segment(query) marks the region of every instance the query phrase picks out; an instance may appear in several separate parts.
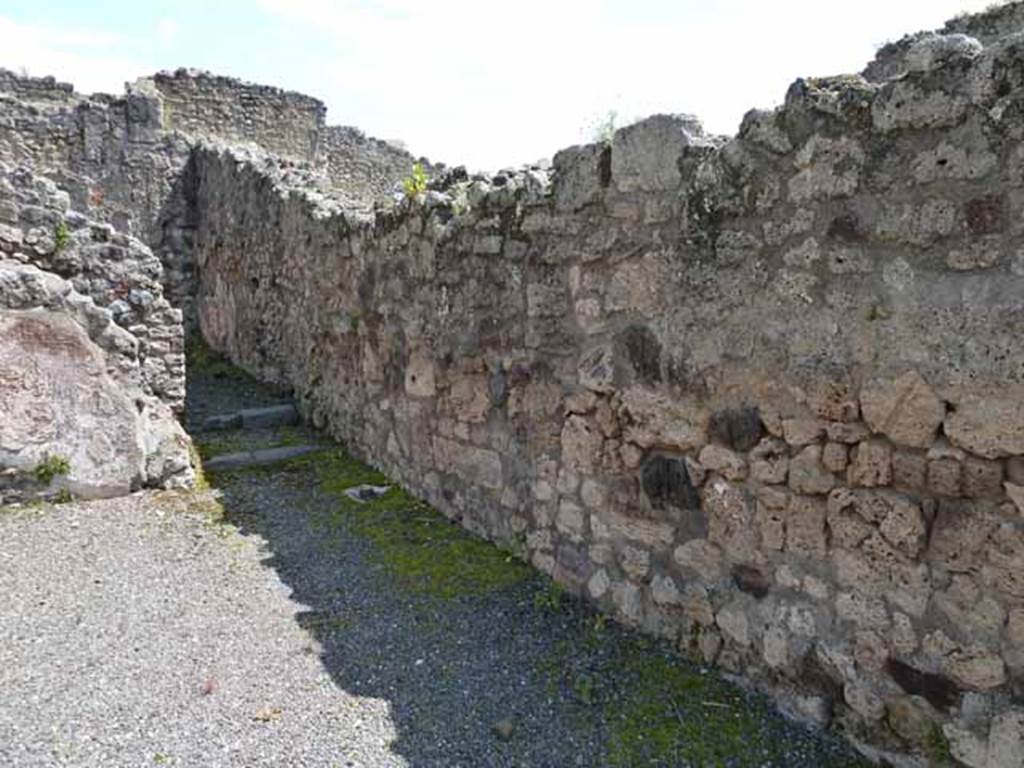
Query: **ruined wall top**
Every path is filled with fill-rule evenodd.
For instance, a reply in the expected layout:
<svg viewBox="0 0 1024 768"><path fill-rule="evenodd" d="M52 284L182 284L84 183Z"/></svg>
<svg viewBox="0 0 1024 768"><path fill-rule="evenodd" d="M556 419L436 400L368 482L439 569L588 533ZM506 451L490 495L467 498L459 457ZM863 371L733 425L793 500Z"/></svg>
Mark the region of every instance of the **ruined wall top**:
<svg viewBox="0 0 1024 768"><path fill-rule="evenodd" d="M297 93L194 70L180 69L173 72L160 72L150 79L162 99L164 128L191 134L216 136L241 142L253 142L280 155L311 161L316 158L320 133L324 126L326 108L319 100Z"/></svg>

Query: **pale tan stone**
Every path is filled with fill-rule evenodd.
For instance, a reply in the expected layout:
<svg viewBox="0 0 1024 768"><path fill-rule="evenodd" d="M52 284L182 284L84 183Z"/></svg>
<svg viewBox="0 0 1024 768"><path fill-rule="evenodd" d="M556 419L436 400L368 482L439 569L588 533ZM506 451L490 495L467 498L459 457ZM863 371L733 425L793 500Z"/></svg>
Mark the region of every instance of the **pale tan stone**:
<svg viewBox="0 0 1024 768"><path fill-rule="evenodd" d="M556 530L575 541L582 541L585 530L585 519L583 511L579 506L571 502L563 500L560 504L555 521Z"/></svg>
<svg viewBox="0 0 1024 768"><path fill-rule="evenodd" d="M860 423L828 423L826 426L826 433L829 440L835 442L851 445L867 440L870 436L870 432L866 426Z"/></svg>
<svg viewBox="0 0 1024 768"><path fill-rule="evenodd" d="M907 656L915 652L918 646L918 639L911 620L906 614L895 612L892 618L892 628L890 637L895 651L899 654Z"/></svg>
<svg viewBox="0 0 1024 768"><path fill-rule="evenodd" d="M805 418L803 419L784 419L782 423L784 440L788 444L794 446L803 446L818 442L825 434L825 424L821 419Z"/></svg>
<svg viewBox="0 0 1024 768"><path fill-rule="evenodd" d="M701 578L711 581L719 579L724 575L723 556L718 547L704 539L694 539L684 543L675 549L673 558L680 567L692 571Z"/></svg>
<svg viewBox="0 0 1024 768"><path fill-rule="evenodd" d="M433 358L423 354L414 354L410 358L406 367L405 378L405 392L412 397L421 397L425 398L434 397L436 393L435 368Z"/></svg>
<svg viewBox="0 0 1024 768"><path fill-rule="evenodd" d="M737 562L755 561L758 548L757 534L753 524L753 515L750 503L742 490L723 480L714 480L705 486L703 496L705 513L708 517L708 540L720 546L728 558Z"/></svg>
<svg viewBox="0 0 1024 768"><path fill-rule="evenodd" d="M618 413L625 440L642 448L658 447L682 452L698 450L707 442L706 432L707 416L703 410L646 389L634 387L621 392Z"/></svg>
<svg viewBox="0 0 1024 768"><path fill-rule="evenodd" d="M779 669L787 665L790 659L788 638L785 630L780 627L773 625L766 631L762 640L762 655L766 663L772 668Z"/></svg>
<svg viewBox="0 0 1024 768"><path fill-rule="evenodd" d="M591 597L596 600L604 596L608 591L611 582L605 569L599 569L590 578L587 585L588 591Z"/></svg>
<svg viewBox="0 0 1024 768"><path fill-rule="evenodd" d="M651 582L651 596L653 601L659 605L669 607L679 607L682 603L682 597L675 582L671 576L663 575L655 575Z"/></svg>
<svg viewBox="0 0 1024 768"><path fill-rule="evenodd" d="M1020 768L1024 763L1024 709L1017 707L997 714L992 721L989 733L987 756L988 762L986 768Z"/></svg>
<svg viewBox="0 0 1024 768"><path fill-rule="evenodd" d="M955 651L943 660L943 672L960 685L971 690L986 691L1000 687L1007 681L1004 662L999 655L980 646L975 646L970 648Z"/></svg>
<svg viewBox="0 0 1024 768"><path fill-rule="evenodd" d="M978 394L973 394L960 399L955 410L946 416L944 430L950 441L955 445L980 456L991 459L1024 454L1024 403L1020 399L1004 400Z"/></svg>
<svg viewBox="0 0 1024 768"><path fill-rule="evenodd" d="M925 488L927 480L927 472L928 462L925 455L905 449L897 449L893 451L892 460L893 486L911 490L920 490Z"/></svg>
<svg viewBox="0 0 1024 768"><path fill-rule="evenodd" d="M801 555L821 558L826 555L826 533L825 529L826 511L826 503L824 499L802 496L793 496L790 500L786 525L786 551Z"/></svg>
<svg viewBox="0 0 1024 768"><path fill-rule="evenodd" d="M868 440L857 445L852 454L850 465L848 469L847 480L850 485L865 487L877 487L889 485L892 480L892 471L891 462L892 450L888 444L877 440Z"/></svg>
<svg viewBox="0 0 1024 768"><path fill-rule="evenodd" d="M744 603L740 601L733 601L722 608L715 616L715 622L726 638L742 647L748 647L751 643L748 617L746 613Z"/></svg>
<svg viewBox="0 0 1024 768"><path fill-rule="evenodd" d="M759 500L757 503L756 520L761 539L761 546L768 550L780 551L784 548L786 531L785 525L786 515L785 507L777 508L769 506Z"/></svg>
<svg viewBox="0 0 1024 768"><path fill-rule="evenodd" d="M884 434L895 443L912 447L925 448L930 446L945 415L945 406L921 375L915 371L910 371L893 380L881 380L873 382L863 389L860 396L861 410L865 420L873 432Z"/></svg>
<svg viewBox="0 0 1024 768"><path fill-rule="evenodd" d="M745 459L739 454L727 448L714 444L709 444L702 449L699 455L699 463L705 470L718 473L729 480L743 480L747 474L747 467Z"/></svg>
<svg viewBox="0 0 1024 768"><path fill-rule="evenodd" d="M945 723L942 727L942 731L949 745L951 755L960 763L968 768L989 768L987 739L981 738L966 728L954 723Z"/></svg>
<svg viewBox="0 0 1024 768"><path fill-rule="evenodd" d="M885 707L884 702L878 694L868 685L859 681L855 681L846 684L843 691L844 699L851 709L863 718L870 721L879 721L885 716Z"/></svg>
<svg viewBox="0 0 1024 768"><path fill-rule="evenodd" d="M827 442L823 448L821 459L823 466L829 471L836 474L840 474L845 471L848 461L848 449L846 445L838 442Z"/></svg>
<svg viewBox="0 0 1024 768"><path fill-rule="evenodd" d="M1002 461L990 460L969 456L962 462L962 490L965 497L972 498L996 498L1002 495L1003 469Z"/></svg>
<svg viewBox="0 0 1024 768"><path fill-rule="evenodd" d="M576 414L566 418L562 431L561 439L563 459L567 468L589 474L593 474L600 465L603 447L604 438L600 431L590 419Z"/></svg>
<svg viewBox="0 0 1024 768"><path fill-rule="evenodd" d="M632 517L611 512L606 518L606 523L611 535L638 543L653 549L663 549L671 545L675 538L675 528L670 524L661 522Z"/></svg>
<svg viewBox="0 0 1024 768"><path fill-rule="evenodd" d="M961 465L959 461L949 458L936 459L928 462L928 489L931 493L940 496L957 497L961 495Z"/></svg>
<svg viewBox="0 0 1024 768"><path fill-rule="evenodd" d="M491 404L487 377L480 375L458 377L451 385L448 398L451 411L458 420L471 423L480 423L486 420Z"/></svg>
<svg viewBox="0 0 1024 768"><path fill-rule="evenodd" d="M1024 485L1018 485L1014 483L1004 482L1004 488L1007 495L1016 507L1019 512L1024 516Z"/></svg>
<svg viewBox="0 0 1024 768"><path fill-rule="evenodd" d="M789 462L788 484L791 489L797 493L808 494L827 494L836 484L836 478L821 464L822 448L818 445L809 445Z"/></svg>
<svg viewBox="0 0 1024 768"><path fill-rule="evenodd" d="M612 600L618 614L623 623L632 626L638 626L642 618L642 602L640 588L629 582L618 582L612 588Z"/></svg>
<svg viewBox="0 0 1024 768"><path fill-rule="evenodd" d="M778 484L786 482L789 462L787 446L783 441L770 437L761 440L750 453L750 478L759 482L769 484Z"/></svg>
<svg viewBox="0 0 1024 768"><path fill-rule="evenodd" d="M886 642L878 633L871 630L863 630L856 632L854 640L854 657L860 667L873 673L877 674L882 671L889 656L889 652Z"/></svg>
<svg viewBox="0 0 1024 768"><path fill-rule="evenodd" d="M882 535L900 551L909 557L916 558L924 546L927 534L927 529L919 506L905 499L894 498L890 512L882 522L880 528Z"/></svg>

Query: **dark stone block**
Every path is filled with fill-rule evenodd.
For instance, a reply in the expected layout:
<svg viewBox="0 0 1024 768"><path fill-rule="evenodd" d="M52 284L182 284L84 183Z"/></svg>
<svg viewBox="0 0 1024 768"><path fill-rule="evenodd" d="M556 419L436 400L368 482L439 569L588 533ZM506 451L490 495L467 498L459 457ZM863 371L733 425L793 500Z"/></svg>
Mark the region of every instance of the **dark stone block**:
<svg viewBox="0 0 1024 768"><path fill-rule="evenodd" d="M887 663L887 670L895 682L908 694L921 696L938 709L948 709L956 703L959 697L960 691L954 683L942 675L924 672L896 659L890 659Z"/></svg>
<svg viewBox="0 0 1024 768"><path fill-rule="evenodd" d="M642 383L650 385L661 381L661 345L654 333L648 327L641 325L631 325L618 334L618 341L638 380Z"/></svg>
<svg viewBox="0 0 1024 768"><path fill-rule="evenodd" d="M975 235L983 235L1001 232L1005 229L1005 206L1003 196L997 194L976 198L965 204L965 212L967 225L971 233Z"/></svg>
<svg viewBox="0 0 1024 768"><path fill-rule="evenodd" d="M744 565L735 565L732 570L733 579L739 589L759 599L765 597L769 592L772 585L772 579L770 575L755 567Z"/></svg>
<svg viewBox="0 0 1024 768"><path fill-rule="evenodd" d="M711 437L731 448L738 451L748 451L757 445L763 436L763 428L758 408L754 407L744 407L739 409L718 411L710 417L708 429Z"/></svg>
<svg viewBox="0 0 1024 768"><path fill-rule="evenodd" d="M681 458L655 455L646 459L641 468L641 486L652 506L657 509L672 507L683 509L700 509L700 497L693 485L686 468L685 463Z"/></svg>
<svg viewBox="0 0 1024 768"><path fill-rule="evenodd" d="M864 235L861 229L860 221L857 216L851 213L845 213L837 216L831 221L827 231L828 237L839 240L849 242L856 242L864 239Z"/></svg>

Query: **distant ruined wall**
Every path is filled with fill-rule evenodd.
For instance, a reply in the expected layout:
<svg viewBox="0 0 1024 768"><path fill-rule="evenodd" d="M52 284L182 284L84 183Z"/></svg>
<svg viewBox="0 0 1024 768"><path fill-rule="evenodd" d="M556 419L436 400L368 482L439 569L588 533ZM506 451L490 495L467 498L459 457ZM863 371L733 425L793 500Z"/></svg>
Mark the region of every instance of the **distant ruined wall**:
<svg viewBox="0 0 1024 768"><path fill-rule="evenodd" d="M394 185L409 174L414 160L407 152L348 128L325 127L323 103L303 95L190 70L162 73L130 83L125 96L81 95L51 78L24 77L0 68L0 161L13 166L25 164L55 180L70 196L74 208L144 240L163 261L166 293L174 306L183 310L187 328L194 328L196 283L194 247L194 205L188 196L191 188L189 160L195 142L207 140L253 145L285 159L310 189L342 189L346 205L369 210L375 201L389 197Z"/></svg>
<svg viewBox="0 0 1024 768"><path fill-rule="evenodd" d="M929 36L907 75L877 84L854 76L798 81L775 112L750 112L734 140L711 139L690 119L659 115L617 132L611 145L576 146L555 156L553 180L540 168L449 186L361 223L285 182L269 164L224 148L200 147L195 156L200 325L209 342L264 379L293 387L310 418L468 528L522 548L532 563L627 623L673 639L684 650L755 680L792 711L819 722L840 719L852 736L898 752L926 749L941 728L959 760L970 766L1018 768L1024 734L1024 303L1024 148L1024 38L1012 37L986 48Z"/></svg>
<svg viewBox="0 0 1024 768"><path fill-rule="evenodd" d="M172 73L163 72L153 76L152 83L162 98L163 128L200 136L213 136L242 143L252 142L278 155L312 161L316 159L326 110L322 102L308 96L271 87L251 84L202 72L179 69Z"/></svg>
<svg viewBox="0 0 1024 768"><path fill-rule="evenodd" d="M356 128L331 126L325 129L321 142L321 153L331 185L337 194L345 196L349 205L353 207L370 208L374 202L387 198L403 180L409 176L413 165L416 161L410 153L385 141L368 137Z"/></svg>

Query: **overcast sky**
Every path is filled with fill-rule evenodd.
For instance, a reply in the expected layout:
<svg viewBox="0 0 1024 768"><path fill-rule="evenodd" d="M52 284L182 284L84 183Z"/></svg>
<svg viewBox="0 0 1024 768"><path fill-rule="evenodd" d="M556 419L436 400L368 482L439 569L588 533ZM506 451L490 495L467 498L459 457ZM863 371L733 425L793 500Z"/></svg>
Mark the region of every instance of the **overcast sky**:
<svg viewBox="0 0 1024 768"><path fill-rule="evenodd" d="M402 140L412 152L440 161L491 170L549 157L559 148L590 139L595 125L612 109L627 119L657 112L693 112L715 133L734 133L746 109L777 105L794 78L859 71L880 44L916 30L935 28L952 15L991 4L987 0L433 0L0 0L0 66L73 82L79 91L122 93L124 82L165 68L195 67L308 93L327 103L329 123L354 125L379 138Z"/></svg>

